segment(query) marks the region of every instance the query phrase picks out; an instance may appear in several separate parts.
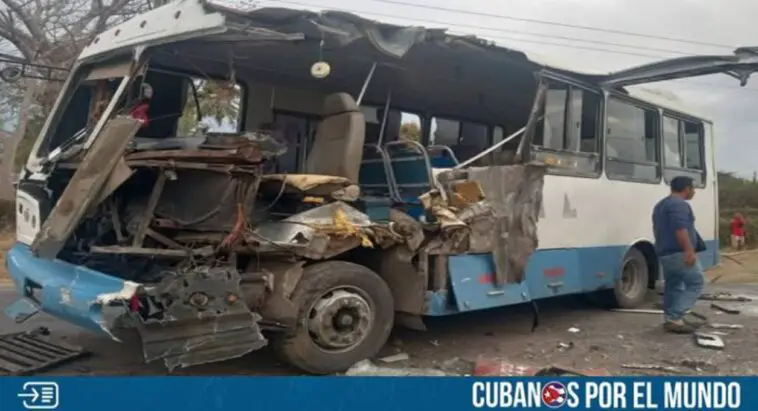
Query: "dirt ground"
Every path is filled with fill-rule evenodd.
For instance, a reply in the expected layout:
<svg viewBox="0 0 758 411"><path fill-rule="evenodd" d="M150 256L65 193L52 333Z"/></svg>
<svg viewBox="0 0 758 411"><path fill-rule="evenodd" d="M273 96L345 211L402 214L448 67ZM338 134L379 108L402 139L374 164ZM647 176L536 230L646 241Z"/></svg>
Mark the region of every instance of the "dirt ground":
<svg viewBox="0 0 758 411"><path fill-rule="evenodd" d="M450 317L427 320L427 333L397 328L379 358L398 353L408 354L409 360L393 363L388 366L432 368L465 374L471 372L472 364L478 360L502 359L514 364L539 367L557 365L578 369L601 368L614 375L634 375L659 373L625 368L628 364L651 364L674 367L683 375L756 375L758 368L758 349L754 343L758 338L758 251L724 256L721 266L708 271L709 291L724 291L753 298L753 302L721 304L742 309L739 315L725 314L711 308L709 301L699 301L697 310L709 316L711 322L742 324L744 329L722 331L728 334L721 337L727 345L722 351L697 347L692 336L670 335L662 331L660 314L619 313L605 310L589 305L576 296L539 302L540 323L535 332L531 330L533 312L530 306L518 306ZM50 374L123 375L166 374L160 363L146 364L142 363L137 337L127 335L122 344L85 332L42 314L20 327L0 318L0 329L6 332L25 330L43 325L49 328L54 336L68 342L81 345L92 351L92 355L49 371ZM277 361L270 350L264 349L242 358L221 363L175 371L178 375L292 375L298 373ZM0 286L0 306L5 306L15 298L12 289ZM660 295L650 291L648 307L653 308L660 300Z"/></svg>

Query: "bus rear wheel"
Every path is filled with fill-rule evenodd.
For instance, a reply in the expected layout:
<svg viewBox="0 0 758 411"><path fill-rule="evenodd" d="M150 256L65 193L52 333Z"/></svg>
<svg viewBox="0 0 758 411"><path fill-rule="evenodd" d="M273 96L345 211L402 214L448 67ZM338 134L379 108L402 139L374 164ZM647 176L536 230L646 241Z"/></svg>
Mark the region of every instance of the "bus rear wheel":
<svg viewBox="0 0 758 411"><path fill-rule="evenodd" d="M638 249L633 247L628 250L621 263L621 272L612 289L605 290L592 293L587 296L590 303L608 308L617 308L630 309L639 307L645 301L650 277L649 266L643 253Z"/></svg>
<svg viewBox="0 0 758 411"><path fill-rule="evenodd" d="M359 361L376 356L385 344L393 327L394 315L394 303L390 289L381 277L365 266L343 261L329 261L310 265L304 269L304 273L291 298L300 310L295 328L288 334L278 336L271 341L274 349L288 363L304 371L314 374L327 374L345 371Z"/></svg>
<svg viewBox="0 0 758 411"><path fill-rule="evenodd" d="M616 280L613 290L613 298L614 306L621 308L635 308L640 306L644 301L647 293L650 275L649 270L649 266L643 253L639 249L632 247L627 253L622 261L620 277Z"/></svg>

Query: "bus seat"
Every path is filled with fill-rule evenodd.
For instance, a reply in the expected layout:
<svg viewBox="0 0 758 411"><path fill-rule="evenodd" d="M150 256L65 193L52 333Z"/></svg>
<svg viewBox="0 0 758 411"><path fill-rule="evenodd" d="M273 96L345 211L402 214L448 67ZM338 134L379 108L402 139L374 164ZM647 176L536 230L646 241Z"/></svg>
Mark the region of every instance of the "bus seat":
<svg viewBox="0 0 758 411"><path fill-rule="evenodd" d="M452 168L459 164L459 162L454 152L449 146L441 145L428 146L427 150L429 154L430 163L433 168Z"/></svg>
<svg viewBox="0 0 758 411"><path fill-rule="evenodd" d="M326 97L323 111L324 117L317 128L312 147L305 164L305 174L325 175L345 178L354 182L358 182L365 137L365 123L364 116L353 98L348 93L336 93Z"/></svg>
<svg viewBox="0 0 758 411"><path fill-rule="evenodd" d="M373 197L385 197L391 200L395 198L393 183L390 177L389 168L390 166L386 152L376 144L366 144L364 147L362 160L359 175L359 185L363 194Z"/></svg>
<svg viewBox="0 0 758 411"><path fill-rule="evenodd" d="M389 160L391 173L390 178L394 180L394 185L399 202L406 204L420 205L419 196L429 191L432 187L433 181L431 167L428 154L425 148L417 142L413 141L395 141L386 143L384 147Z"/></svg>

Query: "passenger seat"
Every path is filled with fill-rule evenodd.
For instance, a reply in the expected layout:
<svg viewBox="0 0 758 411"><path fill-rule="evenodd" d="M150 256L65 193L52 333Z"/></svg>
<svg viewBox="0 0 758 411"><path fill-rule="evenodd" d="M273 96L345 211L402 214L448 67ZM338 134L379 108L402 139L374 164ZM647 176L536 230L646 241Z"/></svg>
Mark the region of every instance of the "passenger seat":
<svg viewBox="0 0 758 411"><path fill-rule="evenodd" d="M353 98L348 93L337 93L328 96L325 100L324 107L324 118L317 128L312 148L306 160L305 169L306 174L326 175L345 178L353 182L357 182L362 158L365 135L365 123L364 116Z"/></svg>

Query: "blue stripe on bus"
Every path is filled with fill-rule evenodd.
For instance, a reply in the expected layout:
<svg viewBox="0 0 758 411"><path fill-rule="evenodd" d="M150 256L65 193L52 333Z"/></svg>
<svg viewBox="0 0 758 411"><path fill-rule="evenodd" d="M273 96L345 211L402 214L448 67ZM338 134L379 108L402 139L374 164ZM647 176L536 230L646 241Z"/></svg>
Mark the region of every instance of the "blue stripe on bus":
<svg viewBox="0 0 758 411"><path fill-rule="evenodd" d="M583 293L612 288L620 273L621 261L630 246L605 246L570 249L539 250L530 258L524 282L507 284L502 287L495 287L492 280L494 265L491 254L450 256L448 266L449 278L453 295L448 291L427 292L426 316L439 316L519 304L530 301L558 296ZM700 253L699 257L704 268L709 268L718 263L718 240L707 241L707 251Z"/></svg>

